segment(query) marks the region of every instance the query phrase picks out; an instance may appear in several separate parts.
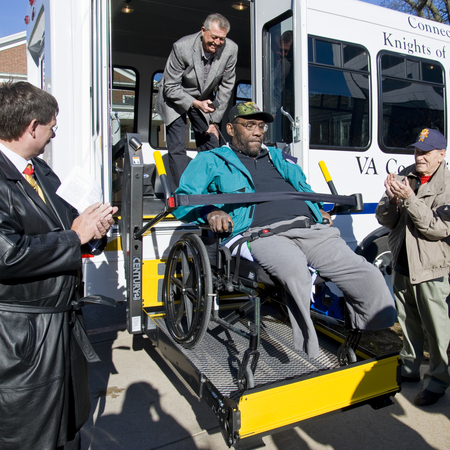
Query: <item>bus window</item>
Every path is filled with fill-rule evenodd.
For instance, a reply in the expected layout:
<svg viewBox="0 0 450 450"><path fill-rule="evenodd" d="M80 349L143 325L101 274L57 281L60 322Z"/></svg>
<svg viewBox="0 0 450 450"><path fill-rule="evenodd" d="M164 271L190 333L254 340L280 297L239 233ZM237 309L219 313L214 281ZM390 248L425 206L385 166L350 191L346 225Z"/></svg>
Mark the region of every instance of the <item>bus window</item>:
<svg viewBox="0 0 450 450"><path fill-rule="evenodd" d="M236 87L236 103L243 102L251 101L252 97L252 88L251 83L247 82L239 82Z"/></svg>
<svg viewBox="0 0 450 450"><path fill-rule="evenodd" d="M379 82L380 86L380 120L379 134L380 148L387 153L412 153L412 150L406 150L407 146L415 141L417 136L423 128L434 128L445 134L444 117L445 106L444 93L444 72L440 63L407 56L383 52L378 55L380 72Z"/></svg>
<svg viewBox="0 0 450 450"><path fill-rule="evenodd" d="M269 129L266 135L267 139L271 142L281 142L292 143L292 134L290 122L281 112L281 107L293 117L295 117L294 103L293 54L293 26L292 15L274 23L272 22L266 29L264 50L267 62L264 68L264 101L263 110L270 111L274 118L274 122L269 125Z"/></svg>
<svg viewBox="0 0 450 450"><path fill-rule="evenodd" d="M135 133L137 121L136 118L136 103L138 84L138 75L136 70L128 67L122 67L114 66L112 74L112 110L118 121L118 125L120 122L120 137L123 137L127 133ZM112 129L113 134L118 134L119 130Z"/></svg>
<svg viewBox="0 0 450 450"><path fill-rule="evenodd" d="M150 127L150 144L152 148L159 149L167 149L164 123L160 115L155 110L156 99L159 89L159 83L162 77L163 73L162 71L159 71L154 74L153 78L151 96L151 104Z"/></svg>
<svg viewBox="0 0 450 450"><path fill-rule="evenodd" d="M310 148L344 148L352 150L367 148L370 140L369 128L370 118L369 114L370 106L369 59L367 50L363 46L336 41L330 41L317 37L309 36L308 40L309 80L309 115L311 128L310 141Z"/></svg>

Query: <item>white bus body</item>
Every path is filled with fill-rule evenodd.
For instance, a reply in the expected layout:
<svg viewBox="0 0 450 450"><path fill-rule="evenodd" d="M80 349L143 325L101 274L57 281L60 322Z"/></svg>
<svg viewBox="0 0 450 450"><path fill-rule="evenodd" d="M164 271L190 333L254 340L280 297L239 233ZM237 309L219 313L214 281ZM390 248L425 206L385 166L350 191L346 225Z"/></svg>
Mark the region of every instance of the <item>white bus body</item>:
<svg viewBox="0 0 450 450"><path fill-rule="evenodd" d="M338 216L335 223L350 246L364 254L374 237L385 235L375 220L374 209L383 192L383 182L388 172L396 172L414 161L411 152L404 150L423 127L438 127L446 136L448 95L445 87L450 55L450 27L354 0L257 0L240 2L246 9L241 11L231 8L233 1L179 0L158 1L80 0L71 3L54 0L36 0L29 8L30 23L27 32L29 81L53 93L59 103L58 132L44 156L62 180L74 165L80 165L103 185L105 201L118 201L113 191L112 147L126 131L139 133L147 163L152 163L152 149L165 149L164 128L161 119L153 109L155 90L173 42L185 35L196 33L209 12L221 12L232 22L229 37L239 44L236 91L231 103L251 97L262 109L274 111L279 124L272 126L267 135L268 139L288 148L297 157L314 191L328 193L328 187L319 170L318 161L325 160L339 194L363 193L365 205L364 213ZM104 293L121 301L126 295L120 240L115 232L104 255L84 260L88 293ZM154 238L144 240L144 260L150 266L164 260L179 223L164 223ZM293 31L293 42L288 58L290 67L281 87L283 104L277 104L274 91L276 58L274 46L285 31ZM280 112L281 105L290 113L294 122L293 133ZM378 247L368 256L371 260L386 250L378 240ZM154 296L153 283L145 295ZM127 14L121 10L126 7L135 11Z"/></svg>

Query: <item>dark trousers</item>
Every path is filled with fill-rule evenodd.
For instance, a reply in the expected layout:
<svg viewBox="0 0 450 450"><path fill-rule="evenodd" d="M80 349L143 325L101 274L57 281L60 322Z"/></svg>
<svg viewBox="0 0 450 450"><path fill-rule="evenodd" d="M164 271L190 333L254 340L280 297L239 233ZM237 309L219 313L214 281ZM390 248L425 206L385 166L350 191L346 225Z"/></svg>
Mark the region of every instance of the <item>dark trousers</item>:
<svg viewBox="0 0 450 450"><path fill-rule="evenodd" d="M210 150L219 147L219 142L215 135L211 134L204 134L208 128L206 120L202 114L196 109L190 108L187 114L182 115L169 125L166 126L166 136L169 158L169 166L172 177L172 188L178 187L181 176L189 162L186 152L186 139L187 127L186 129L187 120L186 116L189 116L195 136L197 151L201 151Z"/></svg>

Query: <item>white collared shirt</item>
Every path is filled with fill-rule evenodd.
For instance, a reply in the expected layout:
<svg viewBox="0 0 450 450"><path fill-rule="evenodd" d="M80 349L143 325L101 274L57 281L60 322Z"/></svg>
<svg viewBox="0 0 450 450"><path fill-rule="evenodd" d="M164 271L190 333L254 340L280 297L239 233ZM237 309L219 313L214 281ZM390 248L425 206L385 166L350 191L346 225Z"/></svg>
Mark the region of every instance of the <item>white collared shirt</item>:
<svg viewBox="0 0 450 450"><path fill-rule="evenodd" d="M31 160L26 160L22 157L2 144L0 142L0 149L4 154L11 162L23 176L24 176L23 172L29 163L33 166Z"/></svg>

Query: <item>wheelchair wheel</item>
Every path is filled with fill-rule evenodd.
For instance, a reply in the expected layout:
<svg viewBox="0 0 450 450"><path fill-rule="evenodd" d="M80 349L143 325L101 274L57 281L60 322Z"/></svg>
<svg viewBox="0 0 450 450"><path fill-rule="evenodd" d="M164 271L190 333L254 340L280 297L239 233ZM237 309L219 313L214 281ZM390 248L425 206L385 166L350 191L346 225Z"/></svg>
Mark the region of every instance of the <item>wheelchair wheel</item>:
<svg viewBox="0 0 450 450"><path fill-rule="evenodd" d="M175 244L170 251L166 266L163 285L163 297L165 312L165 319L168 330L175 341L187 348L192 348L202 339L206 331L209 321L211 310L212 277L209 259L204 244L196 234L184 234Z"/></svg>

